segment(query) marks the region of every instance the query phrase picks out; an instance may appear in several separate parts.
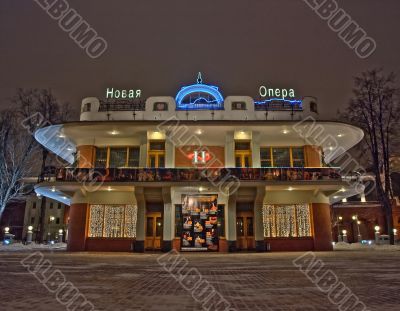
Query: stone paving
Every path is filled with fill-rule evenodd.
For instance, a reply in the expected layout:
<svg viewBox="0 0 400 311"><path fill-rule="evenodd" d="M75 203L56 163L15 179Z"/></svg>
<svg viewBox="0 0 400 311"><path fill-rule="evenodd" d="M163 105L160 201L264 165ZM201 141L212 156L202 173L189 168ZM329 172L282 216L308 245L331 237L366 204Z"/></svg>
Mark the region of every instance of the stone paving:
<svg viewBox="0 0 400 311"><path fill-rule="evenodd" d="M62 251L48 252L43 251L44 258L48 260L65 275L66 279L74 284L87 299L94 304L96 310L203 310L202 304L194 299L191 291L186 291L178 281L158 263L157 259L162 254L94 253L67 253ZM329 301L327 293L322 292L291 262L303 253L241 253L229 254L198 253L194 254L179 254L188 260L188 268L196 268L207 282L216 290L230 305L230 310L338 310L338 306ZM339 279L371 310L400 310L400 252L356 251L338 251L314 254L325 263L324 270L332 269ZM0 310L68 310L56 300L56 294L50 292L19 262L30 253L26 252L0 252ZM221 304L217 310L224 310Z"/></svg>

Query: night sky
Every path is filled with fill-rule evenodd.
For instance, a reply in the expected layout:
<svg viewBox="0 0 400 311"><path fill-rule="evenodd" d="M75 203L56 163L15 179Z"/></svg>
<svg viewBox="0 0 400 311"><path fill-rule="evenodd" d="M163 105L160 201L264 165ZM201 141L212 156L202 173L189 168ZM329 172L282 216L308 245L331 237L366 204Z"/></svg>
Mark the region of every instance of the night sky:
<svg viewBox="0 0 400 311"><path fill-rule="evenodd" d="M106 87L142 89L144 96L175 96L181 86L194 83L198 70L203 73L204 82L219 86L223 95L246 95L257 97L259 85L283 88L295 88L298 96L315 95L319 100L320 110L324 118L332 118L339 107L346 105L351 94L353 76L364 70L377 66L400 73L400 0L353 0L339 1L340 6L377 42L377 51L366 60L359 59L317 15L302 0L220 0L206 1L174 0L153 1L115 0L68 0L69 4L108 42L108 50L99 58L94 60L88 57L50 17L32 0L0 0L0 108L8 107L7 99L14 94L16 87L35 88L51 88L62 102L68 101L79 112L81 98L92 96L104 98Z"/></svg>

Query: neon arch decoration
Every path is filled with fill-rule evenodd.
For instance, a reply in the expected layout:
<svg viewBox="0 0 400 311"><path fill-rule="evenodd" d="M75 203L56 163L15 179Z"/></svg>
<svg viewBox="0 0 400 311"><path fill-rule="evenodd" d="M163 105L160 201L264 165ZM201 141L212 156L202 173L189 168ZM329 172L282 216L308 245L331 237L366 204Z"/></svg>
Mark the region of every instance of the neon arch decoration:
<svg viewBox="0 0 400 311"><path fill-rule="evenodd" d="M223 102L224 104L224 99L217 86L208 85L202 83L201 73L198 74L197 84L195 84L183 87L181 89L177 94L175 99L176 103L176 110L224 110Z"/></svg>

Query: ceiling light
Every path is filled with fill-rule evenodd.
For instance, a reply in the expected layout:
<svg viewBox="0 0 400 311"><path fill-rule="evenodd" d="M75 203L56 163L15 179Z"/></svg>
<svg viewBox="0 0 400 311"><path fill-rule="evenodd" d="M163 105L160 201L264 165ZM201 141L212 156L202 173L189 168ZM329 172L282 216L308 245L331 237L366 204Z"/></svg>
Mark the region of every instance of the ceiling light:
<svg viewBox="0 0 400 311"><path fill-rule="evenodd" d="M341 133L336 136L338 137L343 137L343 133L342 135Z"/></svg>
<svg viewBox="0 0 400 311"><path fill-rule="evenodd" d="M200 129L197 129L195 133L198 135L200 135L204 132Z"/></svg>
<svg viewBox="0 0 400 311"><path fill-rule="evenodd" d="M292 191L293 189L294 188L290 187L289 186L288 191Z"/></svg>
<svg viewBox="0 0 400 311"><path fill-rule="evenodd" d="M286 129L285 129L281 132L284 134L288 134L290 132Z"/></svg>
<svg viewBox="0 0 400 311"><path fill-rule="evenodd" d="M52 187L51 191L54 192L56 191L56 188L54 187Z"/></svg>
<svg viewBox="0 0 400 311"><path fill-rule="evenodd" d="M114 130L110 132L111 135L115 135L119 134L119 132L115 130Z"/></svg>
<svg viewBox="0 0 400 311"><path fill-rule="evenodd" d="M110 186L106 189L109 191L112 191L112 188Z"/></svg>

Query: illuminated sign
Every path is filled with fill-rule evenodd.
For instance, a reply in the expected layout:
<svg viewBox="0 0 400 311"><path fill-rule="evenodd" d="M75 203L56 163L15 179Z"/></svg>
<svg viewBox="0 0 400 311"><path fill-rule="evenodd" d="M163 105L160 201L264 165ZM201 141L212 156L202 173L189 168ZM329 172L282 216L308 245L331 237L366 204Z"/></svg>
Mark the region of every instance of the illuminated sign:
<svg viewBox="0 0 400 311"><path fill-rule="evenodd" d="M279 98L284 99L288 97L290 98L294 98L295 97L295 93L294 89L286 89L272 88L268 88L265 86L260 86L259 91L260 96L263 98L267 97L272 98Z"/></svg>
<svg viewBox="0 0 400 311"><path fill-rule="evenodd" d="M136 90L132 89L121 89L107 88L106 93L106 98L109 99L131 99L140 98L141 96L141 91L140 89Z"/></svg>
<svg viewBox="0 0 400 311"><path fill-rule="evenodd" d="M211 157L209 153L203 150L197 151L196 149L193 153L188 156L188 158L192 160L193 164L205 164Z"/></svg>
<svg viewBox="0 0 400 311"><path fill-rule="evenodd" d="M223 105L224 99L217 86L203 84L202 77L201 73L199 72L197 80L197 84L195 84L183 87L181 89L176 96L175 100L176 102L176 110L222 110L224 109Z"/></svg>

